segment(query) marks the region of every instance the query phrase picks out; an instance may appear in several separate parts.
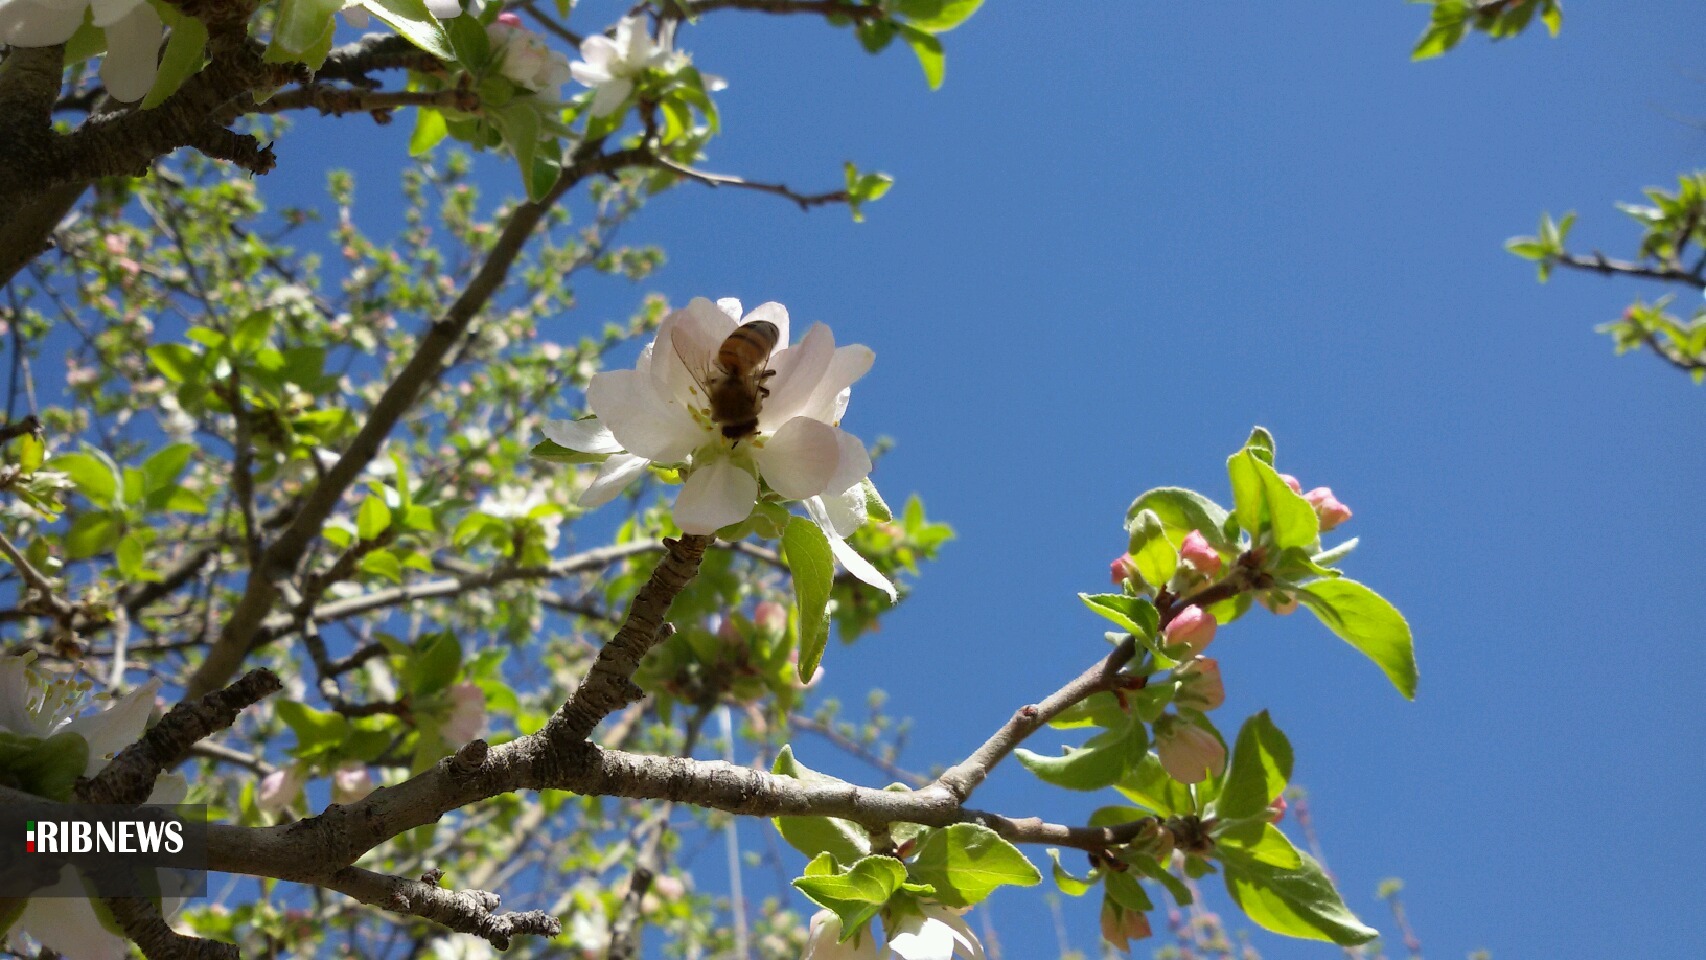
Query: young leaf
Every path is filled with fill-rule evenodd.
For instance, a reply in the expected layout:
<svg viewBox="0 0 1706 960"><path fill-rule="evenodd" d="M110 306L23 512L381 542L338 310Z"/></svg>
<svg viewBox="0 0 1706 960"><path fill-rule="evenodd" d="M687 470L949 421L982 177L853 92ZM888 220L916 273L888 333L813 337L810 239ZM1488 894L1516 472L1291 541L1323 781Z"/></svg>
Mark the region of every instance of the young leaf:
<svg viewBox="0 0 1706 960"><path fill-rule="evenodd" d="M911 871L913 879L934 886L936 899L949 907L967 907L980 902L996 889L1005 885L1031 886L1041 882L1041 874L1017 848L990 829L977 824L961 823L931 832L920 846Z"/></svg>
<svg viewBox="0 0 1706 960"><path fill-rule="evenodd" d="M907 24L902 24L899 28L900 34L915 54L925 75L927 84L931 90L938 90L944 81L945 73L945 54L940 40L932 34Z"/></svg>
<svg viewBox="0 0 1706 960"><path fill-rule="evenodd" d="M1378 932L1366 926L1347 908L1317 862L1293 848L1299 866L1291 869L1276 866L1236 846L1223 845L1218 848L1228 892L1252 921L1269 931L1300 938L1329 941L1344 946L1366 943L1378 936Z"/></svg>
<svg viewBox="0 0 1706 960"><path fill-rule="evenodd" d="M1375 662L1404 697L1414 700L1418 677L1410 628L1401 613L1381 596L1360 582L1344 578L1315 580L1299 588L1298 597L1329 629Z"/></svg>
<svg viewBox="0 0 1706 960"><path fill-rule="evenodd" d="M1152 510L1161 520L1169 540L1177 546L1190 531L1197 530L1217 549L1228 550L1236 546L1224 533L1228 512L1217 503L1193 491L1181 488L1164 487L1149 490L1135 500L1127 511L1127 524L1144 510Z"/></svg>
<svg viewBox="0 0 1706 960"><path fill-rule="evenodd" d="M1152 602L1146 598L1129 596L1122 594L1091 594L1079 593L1080 598L1090 609L1136 636L1147 645L1152 645L1159 627L1159 615Z"/></svg>
<svg viewBox="0 0 1706 960"><path fill-rule="evenodd" d="M358 534L362 540L370 541L379 537L391 524L391 511L383 499L375 495L369 495L362 503L358 511L357 524Z"/></svg>
<svg viewBox="0 0 1706 960"><path fill-rule="evenodd" d="M155 81L141 103L142 109L151 109L158 106L179 89L188 78L200 71L205 61L205 50L208 38L207 28L201 20L182 14L171 3L160 2L153 5L170 30L161 58Z"/></svg>
<svg viewBox="0 0 1706 960"><path fill-rule="evenodd" d="M981 7L983 0L897 0L896 9L913 27L934 33L945 32L958 26L968 19Z"/></svg>
<svg viewBox="0 0 1706 960"><path fill-rule="evenodd" d="M1292 490L1271 466L1247 448L1229 458L1228 467L1239 525L1253 537L1257 537L1265 519L1271 528L1273 544L1279 548L1312 546L1319 537L1319 521L1314 509L1303 497Z"/></svg>
<svg viewBox="0 0 1706 960"><path fill-rule="evenodd" d="M782 550L791 574L799 620L800 647L797 672L803 683L813 676L821 660L828 637L829 619L827 607L834 576L833 554L826 535L817 524L799 517L791 517L783 534Z"/></svg>
<svg viewBox="0 0 1706 960"><path fill-rule="evenodd" d="M423 0L363 0L363 5L376 17L385 22L419 48L447 61L456 59L449 38L437 19L431 14Z"/></svg>
<svg viewBox="0 0 1706 960"><path fill-rule="evenodd" d="M1284 790L1291 776L1293 761L1292 749L1286 737L1272 722L1266 710L1249 718L1240 730L1217 806L1217 815L1224 819L1238 819L1258 816Z"/></svg>
<svg viewBox="0 0 1706 960"><path fill-rule="evenodd" d="M1023 766L1044 782L1070 789L1087 791L1100 789L1112 785L1124 776L1128 768L1143 757L1148 747L1147 735L1144 727L1135 716L1127 715L1119 727L1109 729L1089 739L1082 747L1069 748L1059 757L1044 756L1022 748L1015 751L1015 756Z"/></svg>
<svg viewBox="0 0 1706 960"><path fill-rule="evenodd" d="M774 823L785 842L808 857L814 858L827 853L840 863L851 864L870 853L870 840L864 830L850 821L827 817L785 817L774 818ZM795 758L791 746L784 746L772 768L772 773L810 782L843 783L837 779L809 769Z"/></svg>
<svg viewBox="0 0 1706 960"><path fill-rule="evenodd" d="M899 860L885 856L868 856L857 861L845 873L808 875L795 879L792 884L809 898L821 906L834 912L840 918L843 931L851 932L861 927L877 913L907 879L907 869Z"/></svg>
<svg viewBox="0 0 1706 960"><path fill-rule="evenodd" d="M53 458L48 465L51 470L65 473L80 492L94 504L104 507L113 506L119 491L119 478L113 465L103 458L91 453L69 453Z"/></svg>

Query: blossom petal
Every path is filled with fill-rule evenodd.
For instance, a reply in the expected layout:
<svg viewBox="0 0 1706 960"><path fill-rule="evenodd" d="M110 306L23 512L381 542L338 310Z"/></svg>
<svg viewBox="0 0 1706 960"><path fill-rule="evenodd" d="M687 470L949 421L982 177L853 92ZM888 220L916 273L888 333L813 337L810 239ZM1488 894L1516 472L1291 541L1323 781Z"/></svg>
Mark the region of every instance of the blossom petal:
<svg viewBox="0 0 1706 960"><path fill-rule="evenodd" d="M710 534L723 527L745 520L751 513L756 503L758 488L757 479L726 457L721 457L709 461L698 467L687 480L674 505L674 517L677 524L684 532L692 534Z"/></svg>
<svg viewBox="0 0 1706 960"><path fill-rule="evenodd" d="M716 300L716 306L733 320L739 323L742 315L742 302L737 298L729 297Z"/></svg>
<svg viewBox="0 0 1706 960"><path fill-rule="evenodd" d="M630 453L660 462L676 462L682 460L705 439L705 433L682 405L666 402L654 391L648 377L639 370L604 371L593 377L586 391L587 403L608 427L618 442Z"/></svg>
<svg viewBox="0 0 1706 960"><path fill-rule="evenodd" d="M703 406L706 402L703 392L697 388L698 380L712 369L716 354L722 343L735 329L737 322L706 298L698 297L665 318L654 341L649 370L652 382L660 396L669 397L683 403Z"/></svg>
<svg viewBox="0 0 1706 960"><path fill-rule="evenodd" d="M924 907L925 916L947 926L955 943L956 952L970 960L985 960L985 954L980 942L959 913L936 904L931 904Z"/></svg>
<svg viewBox="0 0 1706 960"><path fill-rule="evenodd" d="M846 408L850 385L862 378L870 369L874 361L874 351L860 343L836 349L824 373L800 413L833 425L840 420Z"/></svg>
<svg viewBox="0 0 1706 960"><path fill-rule="evenodd" d="M823 497L813 497L804 502L809 515L827 534L834 558L854 577L886 594L893 603L898 597L898 593L893 583L848 544L836 530Z"/></svg>
<svg viewBox="0 0 1706 960"><path fill-rule="evenodd" d="M622 78L614 78L597 87L591 106L592 115L601 117L616 112L626 101L633 87L632 81Z"/></svg>
<svg viewBox="0 0 1706 960"><path fill-rule="evenodd" d="M426 0L426 5L430 13L439 20L454 18L460 16L462 12L460 0Z"/></svg>
<svg viewBox="0 0 1706 960"><path fill-rule="evenodd" d="M22 656L0 657L0 730L25 736L44 737L52 733L41 720L26 707L29 697L28 667L29 659Z"/></svg>
<svg viewBox="0 0 1706 960"><path fill-rule="evenodd" d="M805 406L825 374L835 352L833 334L825 324L815 323L800 342L773 355L770 367L777 372L769 381L770 396L764 401L761 413L760 430L767 431L803 413Z"/></svg>
<svg viewBox="0 0 1706 960"><path fill-rule="evenodd" d="M571 77L578 82L590 88L596 88L611 82L612 78L608 70L601 66L581 61L576 61L569 64L569 72Z"/></svg>
<svg viewBox="0 0 1706 960"><path fill-rule="evenodd" d="M108 27L127 17L139 4L139 0L91 0L88 6L92 13L91 20L94 26L104 28Z"/></svg>
<svg viewBox="0 0 1706 960"><path fill-rule="evenodd" d="M753 455L764 478L775 491L787 499L794 500L817 496L825 491L840 462L841 452L834 429L818 421L803 417L797 417L787 422L761 446L755 446Z"/></svg>
<svg viewBox="0 0 1706 960"><path fill-rule="evenodd" d="M89 756L85 776L93 776L107 765L109 754L115 753L139 739L143 733L161 683L160 678L152 678L121 698L106 710L76 718L66 725L64 729L79 734L88 744Z"/></svg>
<svg viewBox="0 0 1706 960"><path fill-rule="evenodd" d="M148 3L140 3L124 18L106 27L107 49L100 68L100 75L110 95L116 100L129 102L142 99L153 85L158 71L158 56L164 33L164 26L157 12Z"/></svg>
<svg viewBox="0 0 1706 960"><path fill-rule="evenodd" d="M951 929L934 918L912 914L902 920L896 933L890 939L888 947L903 960L952 960L954 941Z"/></svg>
<svg viewBox="0 0 1706 960"><path fill-rule="evenodd" d="M652 50L652 39L645 21L639 17L628 17L619 22L616 31L616 45L621 48L621 54L624 65L634 72L644 68Z"/></svg>
<svg viewBox="0 0 1706 960"><path fill-rule="evenodd" d="M86 7L80 4L40 4L22 0L0 3L0 42L21 47L49 46L66 42L82 24Z"/></svg>
<svg viewBox="0 0 1706 960"><path fill-rule="evenodd" d="M778 327L778 345L787 345L790 341L790 328L788 312L782 304L773 301L760 304L744 317L742 322L767 321Z"/></svg>
<svg viewBox="0 0 1706 960"><path fill-rule="evenodd" d="M598 71L606 81L612 76L608 68L610 64L617 60L619 51L615 43L609 38L602 35L595 35L584 40L579 49L580 55L585 65Z"/></svg>
<svg viewBox="0 0 1706 960"><path fill-rule="evenodd" d="M643 474L650 463L646 458L627 454L615 454L605 461L591 485L578 497L578 502L582 507L593 508L610 502L637 478Z"/></svg>
<svg viewBox="0 0 1706 960"><path fill-rule="evenodd" d="M844 538L852 536L854 532L868 521L868 504L862 486L853 486L838 494L828 494L821 498L831 527L837 536Z"/></svg>
<svg viewBox="0 0 1706 960"><path fill-rule="evenodd" d="M838 444L838 460L836 469L825 486L826 491L847 491L869 475L872 465L869 455L862 441L855 436L837 428L832 428Z"/></svg>
<svg viewBox="0 0 1706 960"><path fill-rule="evenodd" d="M60 955L77 960L124 960L128 955L128 941L107 929L94 910L92 900L62 897L35 897L30 899L7 935L13 938L20 932L28 934ZM71 885L79 881L64 875L73 867L67 866L63 869L59 883Z"/></svg>
<svg viewBox="0 0 1706 960"><path fill-rule="evenodd" d="M613 454L623 452L623 448L608 427L596 417L583 420L554 420L546 422L540 430L546 438L567 449L590 454Z"/></svg>
<svg viewBox="0 0 1706 960"><path fill-rule="evenodd" d="M161 805L174 805L183 803L188 794L188 784L185 775L168 773L160 775L157 779L155 785L145 803Z"/></svg>

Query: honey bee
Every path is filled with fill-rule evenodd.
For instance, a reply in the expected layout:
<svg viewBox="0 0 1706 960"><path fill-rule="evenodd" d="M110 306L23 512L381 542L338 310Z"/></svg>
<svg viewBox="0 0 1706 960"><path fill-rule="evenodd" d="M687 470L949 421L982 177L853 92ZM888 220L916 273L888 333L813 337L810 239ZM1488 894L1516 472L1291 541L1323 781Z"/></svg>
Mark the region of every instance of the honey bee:
<svg viewBox="0 0 1706 960"><path fill-rule="evenodd" d="M768 360L779 339L779 328L769 321L755 320L741 325L725 338L715 353L711 370L698 371L682 355L680 347L672 338L673 346L708 399L711 419L718 424L724 437L736 441L756 434L762 402L771 393L763 383L776 373L767 367Z"/></svg>

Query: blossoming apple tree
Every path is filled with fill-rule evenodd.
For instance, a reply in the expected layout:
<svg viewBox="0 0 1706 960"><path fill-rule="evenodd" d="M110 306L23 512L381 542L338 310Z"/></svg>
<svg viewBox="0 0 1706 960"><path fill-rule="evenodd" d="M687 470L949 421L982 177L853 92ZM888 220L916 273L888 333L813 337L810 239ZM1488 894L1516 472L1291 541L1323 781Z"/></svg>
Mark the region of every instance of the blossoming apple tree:
<svg viewBox="0 0 1706 960"><path fill-rule="evenodd" d="M10 344L0 534L11 589L0 668L0 796L91 802L193 801L208 806L213 898L184 904L140 900L0 901L6 948L24 956L482 955L491 948L577 957L639 957L646 930L689 957L984 957L972 914L996 889L1043 885L1099 902L1101 938L1121 949L1150 934L1155 910L1195 900L1213 875L1255 925L1348 946L1376 936L1280 827L1293 749L1271 717L1220 718L1226 694L1211 643L1243 617L1307 611L1410 697L1417 681L1409 628L1391 604L1340 570L1355 544L1332 535L1353 513L1329 491L1279 473L1274 438L1259 427L1231 457L1218 498L1170 486L1148 490L1110 528L1112 588L1080 595L1113 629L1069 652L1081 666L1039 689L974 750L918 775L897 762L904 729L876 699L856 718L822 695L830 635L851 643L877 626L951 534L914 496L892 509L873 481L881 450L841 426L875 353L858 343L859 317L791 318L783 303L644 298L626 321L552 340L588 274L645 280L661 256L615 237L651 195L688 183L748 190L808 207L876 201L889 178L848 166L840 186L817 193L705 169L724 82L682 50L703 18L742 12L820 17L875 53L901 41L940 84L944 35L976 10L978 0L654 0L598 25L571 4L284 0L0 0L0 118L0 246ZM321 214L266 206L256 183L302 111L414 121L401 234L382 241L363 233L347 173L329 180L330 245L307 251ZM739 889L697 880L688 853L738 817L767 818L784 844L761 859L791 877L791 897L754 907ZM754 359L755 417L734 431L707 397L723 346L742 323L768 323L776 343ZM1106 795L1088 820L977 806L978 787L1005 764L1051 789ZM469 150L505 155L525 200L492 206L469 181ZM807 765L826 750L850 753L877 771L869 784L838 780ZM631 368L606 357L630 342L641 347ZM339 29L384 28L340 45Z"/></svg>

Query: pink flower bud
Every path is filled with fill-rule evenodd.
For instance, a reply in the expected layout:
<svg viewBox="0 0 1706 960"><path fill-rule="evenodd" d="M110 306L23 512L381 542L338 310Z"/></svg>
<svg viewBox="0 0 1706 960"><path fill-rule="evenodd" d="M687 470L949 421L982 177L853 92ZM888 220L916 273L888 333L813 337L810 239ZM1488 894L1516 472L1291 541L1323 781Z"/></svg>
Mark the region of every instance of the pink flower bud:
<svg viewBox="0 0 1706 960"><path fill-rule="evenodd" d="M1121 555L1113 560L1110 564L1110 581L1115 585L1121 585L1128 579L1137 579L1139 575L1134 560L1128 555Z"/></svg>
<svg viewBox="0 0 1706 960"><path fill-rule="evenodd" d="M478 686L470 683L452 685L448 691L451 703L449 715L439 729L445 741L455 747L461 747L484 734L487 719L485 694Z"/></svg>
<svg viewBox="0 0 1706 960"><path fill-rule="evenodd" d="M103 239L104 246L108 253L117 256L122 255L128 251L128 237L118 234L108 234Z"/></svg>
<svg viewBox="0 0 1706 960"><path fill-rule="evenodd" d="M334 773L332 779L332 798L334 803L347 804L357 802L372 793L376 786L367 767L357 762L351 762L340 766Z"/></svg>
<svg viewBox="0 0 1706 960"><path fill-rule="evenodd" d="M501 14L496 18L496 22L505 24L511 27L519 28L523 26L523 22L519 16L513 13L506 12Z"/></svg>
<svg viewBox="0 0 1706 960"><path fill-rule="evenodd" d="M1162 767L1176 781L1189 784L1201 782L1211 776L1218 776L1224 771L1226 760L1225 748L1213 734L1187 721L1168 715L1156 723L1156 750Z"/></svg>
<svg viewBox="0 0 1706 960"><path fill-rule="evenodd" d="M1269 822L1277 824L1283 820L1288 808L1288 804L1284 797L1280 796L1275 798L1268 806L1267 818Z"/></svg>
<svg viewBox="0 0 1706 960"><path fill-rule="evenodd" d="M753 620L758 629L773 639L781 637L786 630L788 615L787 607L775 600L766 600L758 603L754 609Z"/></svg>
<svg viewBox="0 0 1706 960"><path fill-rule="evenodd" d="M1224 704L1225 694L1223 682L1217 660L1199 656L1178 668L1174 674L1181 684L1174 698L1176 704L1206 711L1213 710Z"/></svg>
<svg viewBox="0 0 1706 960"><path fill-rule="evenodd" d="M1164 647L1184 647L1179 659L1187 659L1200 655L1213 639L1218 626L1216 617L1194 604L1177 613L1163 631Z"/></svg>
<svg viewBox="0 0 1706 960"><path fill-rule="evenodd" d="M277 815L296 802L301 795L305 776L297 766L293 765L275 770L263 778L255 792L255 806L265 813Z"/></svg>
<svg viewBox="0 0 1706 960"><path fill-rule="evenodd" d="M1280 477L1294 493L1302 494L1301 482L1294 476L1287 474L1279 474Z"/></svg>
<svg viewBox="0 0 1706 960"><path fill-rule="evenodd" d="M1320 520L1320 528L1323 532L1331 530L1352 517L1352 511L1346 506L1335 498L1329 487L1317 487L1304 494L1305 499L1313 506Z"/></svg>
<svg viewBox="0 0 1706 960"><path fill-rule="evenodd" d="M1180 547L1180 557L1205 576L1214 576L1221 570L1222 560L1219 554L1199 531L1193 530L1183 540Z"/></svg>

